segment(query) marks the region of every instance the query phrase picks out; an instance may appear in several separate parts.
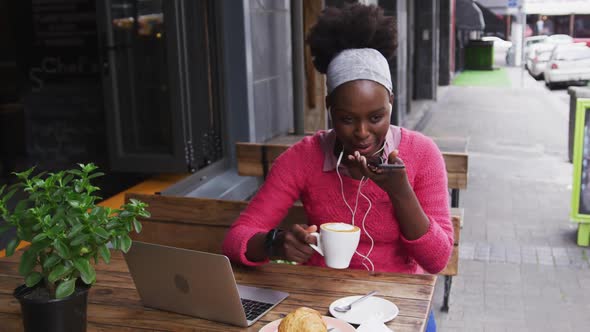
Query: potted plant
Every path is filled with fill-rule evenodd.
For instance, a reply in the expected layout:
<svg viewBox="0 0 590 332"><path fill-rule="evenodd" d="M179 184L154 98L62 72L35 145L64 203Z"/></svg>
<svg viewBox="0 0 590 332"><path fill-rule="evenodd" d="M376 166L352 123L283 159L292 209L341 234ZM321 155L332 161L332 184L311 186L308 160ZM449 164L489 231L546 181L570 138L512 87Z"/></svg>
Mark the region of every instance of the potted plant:
<svg viewBox="0 0 590 332"><path fill-rule="evenodd" d="M116 210L95 205L100 198L94 194L101 188L91 185L91 180L102 175L94 164L79 164L79 168L54 173L33 175L34 168L15 174L18 179L17 183L9 188L0 187L0 215L7 223L0 227L0 234L11 227L16 227L16 237L6 245L6 255L11 257L21 240L32 243L21 256L18 270L25 280L25 284L15 289L14 295L20 302L25 331L86 331L86 315L87 293L90 287L97 280L93 265L101 259L108 264L111 256L110 247L127 253L132 243L129 233L134 230L139 233L142 226L136 217L149 217L145 203L133 199ZM25 198L18 201L14 209L7 208L7 202L20 189Z"/></svg>

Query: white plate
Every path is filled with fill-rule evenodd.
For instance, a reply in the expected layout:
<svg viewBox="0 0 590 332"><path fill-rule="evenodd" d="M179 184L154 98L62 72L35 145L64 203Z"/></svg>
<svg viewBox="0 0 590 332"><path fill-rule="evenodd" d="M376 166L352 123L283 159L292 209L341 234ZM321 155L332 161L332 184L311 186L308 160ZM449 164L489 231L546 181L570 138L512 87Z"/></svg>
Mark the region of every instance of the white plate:
<svg viewBox="0 0 590 332"><path fill-rule="evenodd" d="M359 325L368 320L373 319L385 323L395 318L399 313L399 308L393 303L385 299L379 297L373 296L366 299L357 304L353 305L351 310L345 313L341 313L334 310L334 307L346 305L361 297L362 296L350 296L348 297L340 298L330 304L329 311L334 317L348 322L352 324Z"/></svg>
<svg viewBox="0 0 590 332"><path fill-rule="evenodd" d="M322 316L322 318L327 325L327 329L334 328L331 332L356 332L355 328L346 322L332 317L326 316ZM259 332L276 332L280 323L282 319L278 319L269 323L260 329Z"/></svg>

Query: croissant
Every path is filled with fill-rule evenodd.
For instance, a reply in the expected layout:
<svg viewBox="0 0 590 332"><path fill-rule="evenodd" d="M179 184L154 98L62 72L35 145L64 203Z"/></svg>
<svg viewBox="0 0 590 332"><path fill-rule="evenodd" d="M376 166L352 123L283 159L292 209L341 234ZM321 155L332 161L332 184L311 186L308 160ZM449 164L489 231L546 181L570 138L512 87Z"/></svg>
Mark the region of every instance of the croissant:
<svg viewBox="0 0 590 332"><path fill-rule="evenodd" d="M300 307L286 316L281 322L278 328L278 332L327 332L327 327L318 311L305 307Z"/></svg>

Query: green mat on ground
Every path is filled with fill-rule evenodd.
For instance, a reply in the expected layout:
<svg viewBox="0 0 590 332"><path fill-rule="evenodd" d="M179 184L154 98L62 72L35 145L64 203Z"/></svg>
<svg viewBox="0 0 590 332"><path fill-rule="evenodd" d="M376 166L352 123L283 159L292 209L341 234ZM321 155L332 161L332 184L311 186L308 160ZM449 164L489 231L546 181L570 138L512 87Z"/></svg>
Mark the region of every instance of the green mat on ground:
<svg viewBox="0 0 590 332"><path fill-rule="evenodd" d="M466 70L457 75L451 84L458 86L483 86L506 87L510 87L511 83L507 73L505 69L501 68L488 71L484 70L480 71L470 70Z"/></svg>

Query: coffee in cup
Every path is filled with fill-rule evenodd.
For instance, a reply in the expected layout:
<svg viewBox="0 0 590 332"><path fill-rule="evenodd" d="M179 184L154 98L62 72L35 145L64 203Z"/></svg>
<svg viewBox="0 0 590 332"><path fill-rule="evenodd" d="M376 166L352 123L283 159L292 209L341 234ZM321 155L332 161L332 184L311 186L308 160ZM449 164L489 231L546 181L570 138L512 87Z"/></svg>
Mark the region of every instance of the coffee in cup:
<svg viewBox="0 0 590 332"><path fill-rule="evenodd" d="M310 244L310 246L325 258L326 265L331 268L342 269L348 268L351 260L358 246L360 238L360 228L351 224L336 222L330 223L325 223L320 226L320 233L310 233L317 238L318 245L314 245Z"/></svg>

